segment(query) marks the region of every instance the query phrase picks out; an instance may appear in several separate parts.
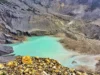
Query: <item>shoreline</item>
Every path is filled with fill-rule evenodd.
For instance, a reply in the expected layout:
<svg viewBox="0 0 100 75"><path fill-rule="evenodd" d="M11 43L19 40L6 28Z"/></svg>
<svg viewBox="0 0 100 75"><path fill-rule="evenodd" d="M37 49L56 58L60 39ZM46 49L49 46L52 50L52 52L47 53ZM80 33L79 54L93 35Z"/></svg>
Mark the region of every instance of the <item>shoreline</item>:
<svg viewBox="0 0 100 75"><path fill-rule="evenodd" d="M97 45L96 43L100 43L100 42L97 42L97 40L92 40L92 39L86 39L84 37L80 39L79 39L76 37L76 39L68 37L65 33L59 33L54 35L54 37L60 38L59 42L62 44L63 47L66 49L69 49L75 52L81 53L80 54L89 54L89 55L97 55L100 54L100 50L98 50L98 48L97 48L97 50L95 48L94 49L92 48L94 45L96 46ZM77 39L77 40L76 39ZM95 44L96 44L96 45ZM93 45L93 46L92 45ZM97 46L98 47L98 46ZM96 50L96 51L95 51Z"/></svg>
<svg viewBox="0 0 100 75"><path fill-rule="evenodd" d="M91 48L90 48L87 47L90 46L91 47L91 45L89 45L87 41L89 40L88 39L78 40L80 39L76 40L68 37L64 34L60 33L61 34L58 34L54 37L59 37L62 39L60 40L59 41L65 49L69 50L69 53L71 51L79 54L75 56L76 58L74 62L73 63L77 64L77 62L88 63L84 65L82 65L82 64L76 67L76 69L80 70L84 70L85 68L85 71L93 71L91 72L95 71L100 73L100 55L99 51L96 51L96 53L93 49L93 52ZM90 43L91 41L92 40L89 41ZM91 67L92 65L94 67ZM89 66L90 64L91 66ZM88 50L85 50L86 49ZM84 62L85 61L87 62Z"/></svg>
<svg viewBox="0 0 100 75"><path fill-rule="evenodd" d="M65 37L66 38L64 34L63 35L63 36L59 36L55 35L56 36L50 35L51 36L59 38L60 37L60 40L56 40L59 42L60 42L61 45L62 44L65 49L66 49L70 49L69 50L70 53L71 51L76 53L71 53L73 54L68 56L70 57L67 57L67 54L65 58L66 60L67 61L68 61L67 58L72 58L72 59L75 58L73 62L71 63L79 64L77 67L73 67L78 70L84 71L84 68L85 70L86 68L85 73L86 71L95 72L98 67L99 66L100 66L100 65L97 65L100 63L100 62L97 62L100 60L100 56L95 57L97 56L95 55L90 54L78 53L78 52L68 48L68 47L65 48L64 45L65 44L67 43L62 43L59 41L63 41L62 40L64 41ZM88 66L84 65L82 67L82 63L80 66L80 64L75 62L80 62L85 63L82 61L87 61L87 63L91 63L89 62L90 58L92 60L92 64L94 64L91 66L95 66L91 68L91 67L87 65ZM91 57L89 58L87 59L89 60L84 60L88 57ZM95 68L96 66L96 70ZM95 59L96 59L96 60L95 61Z"/></svg>

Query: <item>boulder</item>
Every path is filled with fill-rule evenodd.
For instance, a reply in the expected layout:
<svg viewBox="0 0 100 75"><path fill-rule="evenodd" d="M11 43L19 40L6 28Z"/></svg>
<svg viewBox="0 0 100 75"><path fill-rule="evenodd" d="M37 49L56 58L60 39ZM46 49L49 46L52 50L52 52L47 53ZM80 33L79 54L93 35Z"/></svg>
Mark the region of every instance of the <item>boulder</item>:
<svg viewBox="0 0 100 75"><path fill-rule="evenodd" d="M0 56L8 54L13 53L13 48L9 46L1 45L0 46Z"/></svg>

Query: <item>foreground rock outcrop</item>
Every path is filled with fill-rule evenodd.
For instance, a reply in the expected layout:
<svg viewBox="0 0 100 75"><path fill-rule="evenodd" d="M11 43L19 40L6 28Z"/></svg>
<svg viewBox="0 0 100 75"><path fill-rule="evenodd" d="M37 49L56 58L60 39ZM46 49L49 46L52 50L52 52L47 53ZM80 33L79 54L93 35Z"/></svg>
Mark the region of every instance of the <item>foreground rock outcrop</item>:
<svg viewBox="0 0 100 75"><path fill-rule="evenodd" d="M89 73L78 71L74 69L70 69L66 67L61 66L58 62L52 59L46 58L42 58L32 57L26 56L22 57L18 56L17 58L16 56L16 60L8 62L9 63L4 64L0 64L0 75L13 75L11 74L16 75L72 75L70 74L75 75L98 75L100 74L90 73Z"/></svg>

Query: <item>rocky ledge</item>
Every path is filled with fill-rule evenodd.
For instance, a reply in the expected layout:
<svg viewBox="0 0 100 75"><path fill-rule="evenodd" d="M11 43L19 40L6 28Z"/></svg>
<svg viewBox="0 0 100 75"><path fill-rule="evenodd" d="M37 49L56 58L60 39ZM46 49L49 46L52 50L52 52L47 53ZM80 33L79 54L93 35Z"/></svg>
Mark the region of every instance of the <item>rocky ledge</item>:
<svg viewBox="0 0 100 75"><path fill-rule="evenodd" d="M64 67L61 65L56 61L52 59L46 58L42 58L34 57L26 56L20 57L22 56L17 56L15 60L9 62L4 64L0 64L0 75L98 75L100 74L91 73L87 73L75 70L76 69L70 69L66 67Z"/></svg>

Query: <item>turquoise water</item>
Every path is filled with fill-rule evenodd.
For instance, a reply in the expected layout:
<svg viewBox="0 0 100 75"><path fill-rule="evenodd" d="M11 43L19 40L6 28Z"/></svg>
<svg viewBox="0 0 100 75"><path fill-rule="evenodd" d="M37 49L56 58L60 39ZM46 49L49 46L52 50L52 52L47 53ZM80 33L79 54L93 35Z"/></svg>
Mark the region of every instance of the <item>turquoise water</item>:
<svg viewBox="0 0 100 75"><path fill-rule="evenodd" d="M18 55L22 55L23 56L28 55L32 56L45 57L51 57L52 58L58 55L59 53L59 55L64 54L65 54L66 51L65 50L60 43L57 42L58 39L57 39L53 37L50 37L47 36L43 37L32 37L27 39L29 40L19 44L14 44L10 45L13 46L14 52L13 54Z"/></svg>
<svg viewBox="0 0 100 75"><path fill-rule="evenodd" d="M90 67L91 68L95 68L95 65L97 61L95 61L92 59L88 57L83 55L84 56L80 55L76 55L78 54L75 52L70 51L72 50L64 49L62 45L58 42L59 38L57 38L46 36L39 36L37 37L29 37L27 41L21 43L11 44L9 45L12 46L14 50L14 51L13 55L14 53L17 57L17 55L25 56L27 55L32 56L36 56L46 58L51 58L56 60L64 66L71 68L75 68L81 65L83 66L87 66L86 65ZM74 60L74 64L73 62Z"/></svg>
<svg viewBox="0 0 100 75"><path fill-rule="evenodd" d="M63 46L57 41L60 39L56 38L47 36L42 36L40 37L29 37L28 40L22 43L13 44L9 45L12 46L14 50L14 53L13 54L17 55L15 56L19 55L24 56L28 55L31 56L35 56L47 58L50 58L58 60L61 64L65 66L72 67L72 64L71 63L73 59L70 59L71 52L69 52L63 48Z"/></svg>

